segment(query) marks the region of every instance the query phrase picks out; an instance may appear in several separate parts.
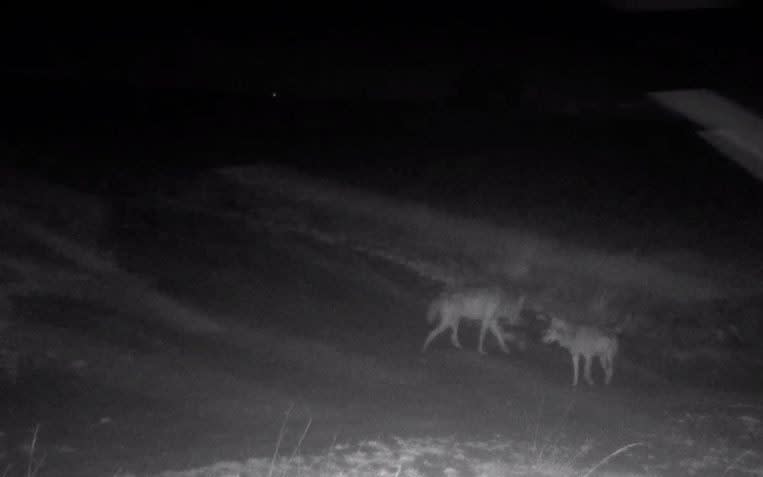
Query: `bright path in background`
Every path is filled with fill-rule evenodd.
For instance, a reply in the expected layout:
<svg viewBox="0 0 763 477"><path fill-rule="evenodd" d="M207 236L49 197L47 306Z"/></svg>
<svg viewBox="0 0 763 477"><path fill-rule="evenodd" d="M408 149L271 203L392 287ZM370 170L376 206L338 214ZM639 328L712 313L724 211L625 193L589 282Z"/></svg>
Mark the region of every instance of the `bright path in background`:
<svg viewBox="0 0 763 477"><path fill-rule="evenodd" d="M760 181L763 181L763 121L759 116L726 98L710 90L696 89L649 93L651 97L664 107L685 116L705 129L697 133L722 153L739 164Z"/></svg>

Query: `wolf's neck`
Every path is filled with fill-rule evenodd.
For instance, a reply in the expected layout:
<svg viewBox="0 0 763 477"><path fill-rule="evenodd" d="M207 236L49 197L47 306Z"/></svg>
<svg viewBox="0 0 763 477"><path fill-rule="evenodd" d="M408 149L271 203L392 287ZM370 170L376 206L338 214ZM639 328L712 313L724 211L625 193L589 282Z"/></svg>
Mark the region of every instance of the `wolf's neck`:
<svg viewBox="0 0 763 477"><path fill-rule="evenodd" d="M557 340L560 345L564 347L570 347L572 344L572 339L568 337L559 337L558 340Z"/></svg>

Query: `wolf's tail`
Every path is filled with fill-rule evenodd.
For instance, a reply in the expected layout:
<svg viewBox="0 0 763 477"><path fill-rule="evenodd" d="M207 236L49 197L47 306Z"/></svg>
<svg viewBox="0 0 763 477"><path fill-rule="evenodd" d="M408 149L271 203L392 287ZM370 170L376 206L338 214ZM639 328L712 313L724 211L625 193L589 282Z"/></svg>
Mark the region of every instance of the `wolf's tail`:
<svg viewBox="0 0 763 477"><path fill-rule="evenodd" d="M427 322L431 324L435 321L439 314L441 309L442 303L442 297L438 297L431 302L428 308L426 318Z"/></svg>

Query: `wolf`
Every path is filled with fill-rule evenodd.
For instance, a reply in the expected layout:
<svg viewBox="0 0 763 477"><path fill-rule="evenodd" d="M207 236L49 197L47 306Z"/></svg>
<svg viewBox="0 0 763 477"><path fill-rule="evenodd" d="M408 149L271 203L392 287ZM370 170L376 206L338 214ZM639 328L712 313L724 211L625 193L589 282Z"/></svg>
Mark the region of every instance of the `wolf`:
<svg viewBox="0 0 763 477"><path fill-rule="evenodd" d="M593 358L598 357L601 366L605 374L605 382L608 386L612 380L614 369L614 360L619 348L618 339L615 334L608 333L594 326L582 325L576 325L557 317L549 317L550 323L543 337L542 341L547 344L556 343L569 351L572 357L573 373L573 386L577 386L579 374L579 363L581 355L585 358L584 377L589 386L594 384L591 374Z"/></svg>
<svg viewBox="0 0 763 477"><path fill-rule="evenodd" d="M499 286L486 286L484 287L461 287L447 290L443 292L430 303L427 314L427 322L434 323L439 317L439 322L426 338L420 352L424 353L431 342L439 335L449 329L451 330L451 343L457 348L461 348L458 336L458 329L461 318L477 321L481 323L478 347L478 352L484 355L484 340L488 328L497 339L500 347L504 353L510 353L504 338L512 339L513 335L502 330L499 322L502 318L508 324L514 327L522 323L521 313L525 300L525 296L521 295L517 298L513 298Z"/></svg>

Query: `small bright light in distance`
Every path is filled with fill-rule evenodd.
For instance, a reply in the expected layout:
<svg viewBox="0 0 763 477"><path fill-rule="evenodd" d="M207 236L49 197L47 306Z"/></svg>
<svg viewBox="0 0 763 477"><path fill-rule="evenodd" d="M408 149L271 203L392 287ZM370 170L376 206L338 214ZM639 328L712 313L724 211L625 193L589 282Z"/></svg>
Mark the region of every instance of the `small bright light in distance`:
<svg viewBox="0 0 763 477"><path fill-rule="evenodd" d="M271 97L273 98L277 98L278 96L278 92L276 91L272 91L271 93Z"/></svg>

